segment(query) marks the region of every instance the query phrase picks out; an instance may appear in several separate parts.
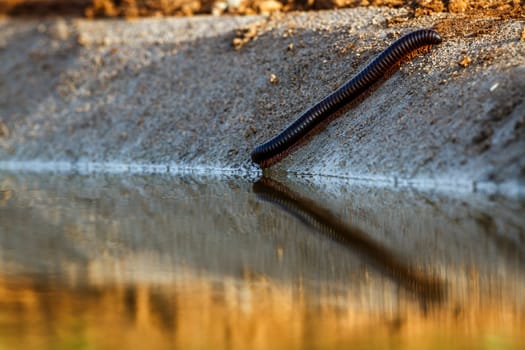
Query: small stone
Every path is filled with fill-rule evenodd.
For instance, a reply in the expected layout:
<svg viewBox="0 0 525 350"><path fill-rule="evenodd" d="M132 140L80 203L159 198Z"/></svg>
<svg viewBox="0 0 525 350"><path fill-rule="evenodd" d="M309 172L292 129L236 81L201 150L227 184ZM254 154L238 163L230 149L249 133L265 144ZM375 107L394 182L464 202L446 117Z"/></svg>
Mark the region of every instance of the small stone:
<svg viewBox="0 0 525 350"><path fill-rule="evenodd" d="M269 81L271 84L275 84L279 83L279 79L275 74L271 74L269 80Z"/></svg>
<svg viewBox="0 0 525 350"><path fill-rule="evenodd" d="M462 0L450 0L448 4L448 8L449 12L454 13L464 13L468 6L468 1Z"/></svg>
<svg viewBox="0 0 525 350"><path fill-rule="evenodd" d="M62 19L58 19L55 23L51 28L50 33L54 39L63 41L64 40L68 39L69 35L69 29L67 23Z"/></svg>
<svg viewBox="0 0 525 350"><path fill-rule="evenodd" d="M218 16L222 14L227 10L228 6L229 5L225 2L223 1L215 1L212 6L212 15L214 16Z"/></svg>
<svg viewBox="0 0 525 350"><path fill-rule="evenodd" d="M295 44L291 43L287 46L288 51L293 51L294 49L294 45Z"/></svg>
<svg viewBox="0 0 525 350"><path fill-rule="evenodd" d="M238 150L234 148L230 148L232 149L229 149L227 153L229 157L230 156L236 155L238 154Z"/></svg>
<svg viewBox="0 0 525 350"><path fill-rule="evenodd" d="M89 41L85 34L81 34L83 33L79 34L77 40L78 44L84 47L88 45L89 43Z"/></svg>
<svg viewBox="0 0 525 350"><path fill-rule="evenodd" d="M243 135L245 139L246 139L257 133L257 129L253 126L248 126L245 130Z"/></svg>
<svg viewBox="0 0 525 350"><path fill-rule="evenodd" d="M261 14L267 14L281 10L283 5L281 2L274 0L266 0L262 1L257 5L258 9Z"/></svg>
<svg viewBox="0 0 525 350"><path fill-rule="evenodd" d="M232 42L232 44L236 50L238 50L244 45L245 41L243 39L236 37L235 37Z"/></svg>
<svg viewBox="0 0 525 350"><path fill-rule="evenodd" d="M524 31L522 31L520 39L521 41L525 41L525 26L523 30Z"/></svg>
<svg viewBox="0 0 525 350"><path fill-rule="evenodd" d="M462 61L459 62L459 65L463 67L465 67L469 66L472 61L470 57L469 56L465 56Z"/></svg>
<svg viewBox="0 0 525 350"><path fill-rule="evenodd" d="M239 50L246 44L250 41L255 39L258 33L259 29L260 23L253 23L246 27L242 27L236 30L236 34L232 42L232 44L236 50Z"/></svg>
<svg viewBox="0 0 525 350"><path fill-rule="evenodd" d="M241 6L243 2L242 0L227 0L226 3L227 8L234 9L241 7Z"/></svg>

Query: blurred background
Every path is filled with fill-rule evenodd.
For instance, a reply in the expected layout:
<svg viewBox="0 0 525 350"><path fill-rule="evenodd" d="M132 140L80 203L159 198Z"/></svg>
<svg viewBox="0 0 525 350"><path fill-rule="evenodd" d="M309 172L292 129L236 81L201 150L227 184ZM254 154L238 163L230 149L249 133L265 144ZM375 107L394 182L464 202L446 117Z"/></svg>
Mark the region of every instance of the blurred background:
<svg viewBox="0 0 525 350"><path fill-rule="evenodd" d="M417 16L443 12L461 13L475 11L523 11L525 1L521 0L0 0L0 15L19 16L38 16L63 15L92 17L124 17L128 18L150 16L186 16L198 14L211 14L215 15L228 14L268 14L276 12L316 10L364 6L386 6L395 8L404 7Z"/></svg>

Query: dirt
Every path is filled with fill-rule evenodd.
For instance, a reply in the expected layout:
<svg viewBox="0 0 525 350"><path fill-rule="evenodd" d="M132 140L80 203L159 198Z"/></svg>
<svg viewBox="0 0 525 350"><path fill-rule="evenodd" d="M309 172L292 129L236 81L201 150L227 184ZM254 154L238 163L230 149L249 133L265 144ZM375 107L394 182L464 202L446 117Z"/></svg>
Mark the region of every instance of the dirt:
<svg viewBox="0 0 525 350"><path fill-rule="evenodd" d="M442 34L443 43L404 61L396 71L363 99L343 111L310 140L270 169L276 172L361 178L395 179L396 183L421 179L464 183L471 187L487 181L499 183L525 182L525 131L523 118L525 107L525 42L522 38L525 23L518 11L486 10L486 15L477 13L444 13L416 17L408 8L361 7L331 11L276 13L270 16L240 16L98 20L71 18L29 20L16 18L0 20L0 115L2 126L0 141L0 162L60 162L74 165L89 162L155 164L166 169L188 168L258 170L249 157L252 148L271 137L296 118L298 114L345 82L391 42L413 29L433 27Z"/></svg>
<svg viewBox="0 0 525 350"><path fill-rule="evenodd" d="M474 13L488 15L496 13L506 13L512 16L523 16L525 0L369 0L240 0L86 0L0 0L0 14L16 16L68 15L93 17L124 17L129 18L157 16L189 16L197 14L240 14L244 15L296 11L319 10L368 6L384 6L392 8L407 8L410 16L415 17L444 12L455 13Z"/></svg>

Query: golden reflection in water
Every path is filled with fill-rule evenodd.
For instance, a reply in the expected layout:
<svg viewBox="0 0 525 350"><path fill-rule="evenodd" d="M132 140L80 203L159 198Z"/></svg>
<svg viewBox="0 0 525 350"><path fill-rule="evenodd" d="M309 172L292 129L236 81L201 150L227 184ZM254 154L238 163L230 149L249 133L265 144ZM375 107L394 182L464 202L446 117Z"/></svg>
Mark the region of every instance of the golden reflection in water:
<svg viewBox="0 0 525 350"><path fill-rule="evenodd" d="M470 287L462 297L464 304L456 300L441 307L423 311L420 306L395 292L395 288L373 278L367 281L369 294L357 295L341 292L336 295L324 289L312 296L301 283L287 284L248 274L243 279L221 278L186 271L184 280L174 284L139 283L135 284L74 286L31 278L4 276L0 277L0 347L8 349L83 349L87 348L106 349L122 348L133 349L195 348L199 349L218 348L244 349L335 348L343 345L364 348L391 348L430 349L451 348L519 348L525 345L521 331L524 324L523 313L505 294L487 296L480 290Z"/></svg>

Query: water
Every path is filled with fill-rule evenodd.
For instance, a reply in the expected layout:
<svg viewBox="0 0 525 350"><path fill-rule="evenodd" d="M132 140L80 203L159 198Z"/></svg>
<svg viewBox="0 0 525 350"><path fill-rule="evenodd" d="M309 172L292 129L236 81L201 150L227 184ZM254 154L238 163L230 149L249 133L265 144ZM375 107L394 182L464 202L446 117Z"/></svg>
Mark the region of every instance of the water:
<svg viewBox="0 0 525 350"><path fill-rule="evenodd" d="M254 184L248 178L156 175L107 175L27 174L0 172L0 349L269 349L357 348L368 349L525 349L525 202L474 193L451 194L420 192L410 189L374 188L342 182L323 183L306 179L262 180Z"/></svg>

